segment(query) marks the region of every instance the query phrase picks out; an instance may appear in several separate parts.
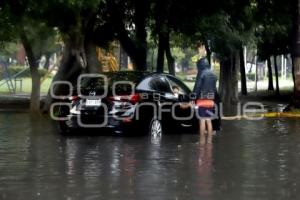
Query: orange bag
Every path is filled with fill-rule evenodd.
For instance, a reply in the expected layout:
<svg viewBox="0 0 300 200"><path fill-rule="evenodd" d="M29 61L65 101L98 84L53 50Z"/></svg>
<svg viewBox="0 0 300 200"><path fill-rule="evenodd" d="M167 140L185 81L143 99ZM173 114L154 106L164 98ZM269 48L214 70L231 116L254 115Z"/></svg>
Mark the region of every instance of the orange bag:
<svg viewBox="0 0 300 200"><path fill-rule="evenodd" d="M213 100L203 99L199 99L196 101L196 105L199 107L209 108L213 108L214 106L214 101Z"/></svg>

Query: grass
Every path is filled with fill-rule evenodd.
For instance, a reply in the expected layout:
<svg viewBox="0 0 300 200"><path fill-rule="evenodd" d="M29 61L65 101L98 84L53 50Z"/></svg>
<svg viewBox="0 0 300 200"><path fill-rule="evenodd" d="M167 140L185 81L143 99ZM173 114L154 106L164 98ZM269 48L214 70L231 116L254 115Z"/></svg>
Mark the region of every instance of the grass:
<svg viewBox="0 0 300 200"><path fill-rule="evenodd" d="M29 94L31 93L31 88L32 84L31 82L31 78L22 78L22 91L20 91L20 82L17 82L17 89L16 93ZM41 86L41 94L45 94L47 93L51 83L52 79L53 78L49 77L44 80ZM0 87L0 94L10 94L9 90L6 83ZM14 85L14 80L13 83Z"/></svg>

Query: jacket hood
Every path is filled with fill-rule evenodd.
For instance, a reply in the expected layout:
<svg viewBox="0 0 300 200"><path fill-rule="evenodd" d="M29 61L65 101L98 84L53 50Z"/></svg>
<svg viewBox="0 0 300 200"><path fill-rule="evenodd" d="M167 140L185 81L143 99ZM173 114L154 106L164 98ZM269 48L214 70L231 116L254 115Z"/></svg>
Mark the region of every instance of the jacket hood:
<svg viewBox="0 0 300 200"><path fill-rule="evenodd" d="M206 58L202 58L198 60L197 63L197 67L198 71L203 71L205 69L209 69L210 67L208 60Z"/></svg>

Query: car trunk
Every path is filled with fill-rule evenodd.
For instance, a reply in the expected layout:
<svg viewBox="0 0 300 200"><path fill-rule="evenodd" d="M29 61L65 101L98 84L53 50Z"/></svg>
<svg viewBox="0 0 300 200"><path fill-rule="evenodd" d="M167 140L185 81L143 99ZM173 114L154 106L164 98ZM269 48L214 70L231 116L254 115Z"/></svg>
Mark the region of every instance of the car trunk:
<svg viewBox="0 0 300 200"><path fill-rule="evenodd" d="M108 116L121 116L134 106L140 99L139 94L135 94L135 88L138 81L138 76L122 76L121 77L119 73L115 74L111 74L107 76L107 80L106 85L102 78L88 78L82 82L79 94L75 96L72 102L73 108L77 111L77 115L80 115L81 122L85 124L98 124L104 122Z"/></svg>

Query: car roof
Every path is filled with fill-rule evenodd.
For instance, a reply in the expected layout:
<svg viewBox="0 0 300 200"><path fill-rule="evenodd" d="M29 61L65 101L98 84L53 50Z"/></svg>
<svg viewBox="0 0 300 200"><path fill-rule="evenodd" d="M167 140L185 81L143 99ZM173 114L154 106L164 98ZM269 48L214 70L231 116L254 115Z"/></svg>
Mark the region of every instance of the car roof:
<svg viewBox="0 0 300 200"><path fill-rule="evenodd" d="M126 75L130 76L131 75L135 75L140 78L138 79L141 80L148 77L155 76L171 76L175 78L176 78L176 77L170 74L166 73L151 72L147 71L131 71L127 70L129 71L118 71L104 72L101 74L108 75L121 75L119 76L123 75L126 76Z"/></svg>
<svg viewBox="0 0 300 200"><path fill-rule="evenodd" d="M141 82L143 80L150 77L161 76L167 76L175 78L179 80L176 76L166 73L153 72L145 71L132 71L126 70L128 71L119 71L105 72L102 74L107 75L118 75L123 76L121 75L128 76L135 75L137 78L138 79L134 82L137 84Z"/></svg>
<svg viewBox="0 0 300 200"><path fill-rule="evenodd" d="M166 73L152 72L151 72L147 75L150 76L170 76L178 79L176 76Z"/></svg>
<svg viewBox="0 0 300 200"><path fill-rule="evenodd" d="M128 76L132 75L136 75L138 77L135 83L137 85L147 78L149 78L157 76L166 76L172 77L178 80L179 81L190 91L190 89L179 79L175 76L167 73L151 72L147 71L115 71L113 72L105 72L102 74L114 74L122 76L123 75L128 75Z"/></svg>

